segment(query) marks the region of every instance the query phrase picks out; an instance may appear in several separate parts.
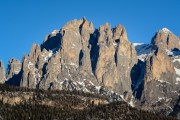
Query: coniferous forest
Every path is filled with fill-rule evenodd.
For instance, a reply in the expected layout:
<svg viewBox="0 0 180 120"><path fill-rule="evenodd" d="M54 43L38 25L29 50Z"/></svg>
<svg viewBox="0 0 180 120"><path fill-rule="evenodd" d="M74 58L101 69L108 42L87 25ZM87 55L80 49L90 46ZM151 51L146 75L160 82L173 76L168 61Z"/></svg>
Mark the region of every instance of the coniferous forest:
<svg viewBox="0 0 180 120"><path fill-rule="evenodd" d="M134 108L124 102L120 102L108 103L106 96L101 96L94 94L85 93L80 91L58 91L36 90L32 89L22 88L6 85L0 85L0 120L62 120L66 119L71 120L95 120L99 119L110 120L172 120L176 118L171 117L167 117L144 111Z"/></svg>

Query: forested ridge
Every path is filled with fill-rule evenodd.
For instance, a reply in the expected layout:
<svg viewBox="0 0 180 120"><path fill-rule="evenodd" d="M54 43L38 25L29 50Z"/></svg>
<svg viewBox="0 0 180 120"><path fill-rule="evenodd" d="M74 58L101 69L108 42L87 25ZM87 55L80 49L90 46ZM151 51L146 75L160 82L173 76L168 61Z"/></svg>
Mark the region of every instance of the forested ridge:
<svg viewBox="0 0 180 120"><path fill-rule="evenodd" d="M176 119L171 117L167 117L144 111L134 108L124 102L118 102L108 103L106 97L93 94L86 93L79 91L58 91L36 90L32 89L22 88L6 85L1 84L0 87L0 120L37 120L59 120L64 119L77 120L106 119L129 120L168 120ZM14 97L21 98L20 102L12 104L12 102L7 100L7 94L10 101ZM21 97L16 96L25 96L30 95L29 99Z"/></svg>

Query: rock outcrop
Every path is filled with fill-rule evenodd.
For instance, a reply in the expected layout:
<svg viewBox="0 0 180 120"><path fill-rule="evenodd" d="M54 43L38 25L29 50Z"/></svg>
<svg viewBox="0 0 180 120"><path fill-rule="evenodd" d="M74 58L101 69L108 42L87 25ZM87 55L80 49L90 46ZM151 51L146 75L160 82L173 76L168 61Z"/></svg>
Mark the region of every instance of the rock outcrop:
<svg viewBox="0 0 180 120"><path fill-rule="evenodd" d="M178 37L174 35L171 31L166 28L163 28L163 29L157 32L153 38L151 43L158 47L162 47L161 48L170 50L174 48L179 48L180 46L180 42Z"/></svg>
<svg viewBox="0 0 180 120"><path fill-rule="evenodd" d="M102 87L107 88L124 96L125 99L130 98L131 94L131 69L138 61L135 50L134 45L129 42L125 28L119 24L115 28L111 28L109 23L107 23L98 29L94 29L92 22L89 22L85 17L80 20L73 20L67 23L62 29L54 31L47 36L44 41L41 45L33 44L28 56L24 55L22 61L22 66L20 62L18 68L12 70L15 66L9 65L9 69L7 75L9 80L15 73L19 82L15 84L24 87L46 89L62 89L67 88L73 90L73 89L97 92L100 92ZM15 83L12 79L8 83ZM93 88L96 84L97 88Z"/></svg>
<svg viewBox="0 0 180 120"><path fill-rule="evenodd" d="M7 80L13 78L13 76L17 75L17 73L18 75L21 69L21 62L17 59L13 58L9 60L8 66L6 74L6 78Z"/></svg>
<svg viewBox="0 0 180 120"><path fill-rule="evenodd" d="M122 82L117 84L117 89L121 88L120 89L120 91L125 91L123 92L131 91L131 77L132 79L131 72L132 68L138 63L138 61L135 48L133 44L129 42L125 28L121 26L117 26L115 36L114 34L115 39L114 39L117 43L118 45L117 52L115 55L115 59L117 54L117 73L118 75L117 80L119 80ZM121 36L116 36L119 35ZM119 44L118 42L119 39Z"/></svg>
<svg viewBox="0 0 180 120"><path fill-rule="evenodd" d="M92 23L87 21L86 18L84 18L80 20L74 20L69 22L62 28L61 32L63 36L62 35L61 50L61 60L63 64L71 64L81 68L81 70L91 73L91 69L90 54L90 49L91 49L89 44L90 36L94 32L94 28Z"/></svg>
<svg viewBox="0 0 180 120"><path fill-rule="evenodd" d="M162 48L158 48L155 52L155 54L149 58L146 62L145 77L144 90L149 93L146 93L146 99L149 100L158 100L158 96L159 98L163 92L163 97L168 97L166 96L170 95L174 88L175 91L175 80L177 76L170 58L168 56ZM164 85L169 88L167 89L166 87L166 91L162 91L162 86ZM160 86L157 86L158 85Z"/></svg>
<svg viewBox="0 0 180 120"><path fill-rule="evenodd" d="M34 43L31 49L30 53L27 57L26 54L23 58L22 63L22 75L20 85L24 87L35 88L37 88L39 83L41 80L43 75L45 74L46 66L49 60L53 53L52 50L48 50L48 52L44 47L42 51L41 52L40 46L39 46L35 44Z"/></svg>
<svg viewBox="0 0 180 120"><path fill-rule="evenodd" d="M155 51L155 54L148 59L147 60L146 62L147 82L151 80L157 80L164 79L162 80L166 79L169 80L173 79L171 75L167 78L167 76L164 76L162 75L165 74L167 75L168 73L171 74L175 73L174 67L172 63L171 64L171 59L165 52L165 50L160 47ZM172 81L168 81L166 82L171 82L172 84Z"/></svg>
<svg viewBox="0 0 180 120"><path fill-rule="evenodd" d="M96 72L96 76L98 80L99 81L103 83L103 85L121 94L130 93L131 93L131 78L130 73L131 69L137 62L137 58L135 49L133 45L128 41L127 34L123 26L119 25L116 26L116 28L111 30L110 26L107 22L105 25L100 27L99 34L98 42L99 48L99 55L97 63Z"/></svg>
<svg viewBox="0 0 180 120"><path fill-rule="evenodd" d="M178 95L179 87L177 87L179 83L178 82L179 78L178 77L178 70L180 70L173 65L175 65L173 61L176 61L173 59L177 59L178 54L173 50L177 50L176 52L178 52L179 47L180 49L178 37L176 36L171 32L167 29L164 28L158 32L152 40L151 44L151 52L149 52L146 56L144 60L144 68L143 83L142 87L143 92L141 98L144 104L142 106L143 109L151 111L158 113L169 115L173 110L174 105L176 100L178 99Z"/></svg>
<svg viewBox="0 0 180 120"><path fill-rule="evenodd" d="M0 83L4 83L5 81L5 71L3 62L0 60Z"/></svg>
<svg viewBox="0 0 180 120"><path fill-rule="evenodd" d="M23 56L22 63L15 59L11 59L9 63L6 75L6 83L25 87L43 89L76 90L93 93L104 94L109 96L110 101L124 99L132 105L135 97L135 103L139 103L143 109L155 111L159 112L164 110L164 114L170 114L179 94L180 88L179 86L180 82L180 50L179 37L175 36L172 32L165 28L156 33L151 42L151 44L136 44L136 50L133 44L129 40L125 29L122 25L118 25L113 29L108 22L97 29L94 28L93 24L84 17L83 19L69 21L61 30L56 30L49 34L41 45L33 44L29 54ZM1 82L4 82L4 68L2 62L0 62L0 70ZM159 102L163 104L158 105Z"/></svg>

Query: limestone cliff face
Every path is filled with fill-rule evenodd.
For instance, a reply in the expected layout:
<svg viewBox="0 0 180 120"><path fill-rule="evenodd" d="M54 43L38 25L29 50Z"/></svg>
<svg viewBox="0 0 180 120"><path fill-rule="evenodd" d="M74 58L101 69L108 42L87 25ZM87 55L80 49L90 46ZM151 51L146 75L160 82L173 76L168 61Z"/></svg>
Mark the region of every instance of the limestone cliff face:
<svg viewBox="0 0 180 120"><path fill-rule="evenodd" d="M162 75L164 74L173 73L171 74L175 73L174 67L171 61L171 58L166 54L164 49L160 48L158 48L155 52L155 54L148 59L146 63L146 70L148 75L147 76L147 81L154 80L158 80L163 79ZM170 78L163 78L168 80ZM171 77L170 75L169 77ZM172 77L171 79L173 79Z"/></svg>
<svg viewBox="0 0 180 120"><path fill-rule="evenodd" d="M154 37L153 38L151 43L158 47L162 47L161 48L170 50L174 48L179 48L180 46L179 42L180 44L180 42L178 37L174 35L171 31L166 28L163 28L163 29L156 33Z"/></svg>
<svg viewBox="0 0 180 120"><path fill-rule="evenodd" d="M138 61L135 48L134 45L132 45L129 41L127 37L127 34L125 28L121 26L118 26L116 31L116 35L119 34L120 34L119 39L120 40L119 43L117 50L117 74L120 75L116 78L122 82L120 84L116 84L120 90L121 91L127 91L131 90L131 78L130 73L132 69L137 63ZM116 37L116 41L118 41L117 36Z"/></svg>
<svg viewBox="0 0 180 120"><path fill-rule="evenodd" d="M0 83L4 83L5 81L5 71L3 62L0 60Z"/></svg>
<svg viewBox="0 0 180 120"><path fill-rule="evenodd" d="M41 45L33 44L29 54L23 56L22 63L18 60L12 58L9 62L5 80L3 63L0 60L0 82L24 87L43 89L53 89L80 90L93 93L107 94L111 97L117 93L122 96L128 101L132 98L132 95L138 99L142 100L145 105L142 105L144 109L161 111L161 107L164 109L168 109L172 107L177 99L177 93L179 96L180 86L179 88L180 80L180 41L179 37L175 36L172 32L165 28L156 33L149 45L145 45L139 44L138 50L139 52L136 56L136 51L134 46L128 39L127 33L125 29L122 25L118 25L113 29L108 22L97 29L94 29L92 22L90 22L85 18L78 20L73 20L67 23L62 29L54 31L47 36ZM166 107L159 105L156 109L151 107L162 101L164 99Z"/></svg>
<svg viewBox="0 0 180 120"><path fill-rule="evenodd" d="M179 85L178 80L179 80L178 75L179 74L178 70L179 70L175 65L173 61L177 61L176 60L179 55L178 52L179 47L180 48L179 44L179 40L177 38L173 33L166 29L162 29L157 33L156 34L152 41L152 45L153 49L152 53L146 56L146 58L144 62L144 75L142 100L144 101L144 105L142 107L143 109L150 110L157 112L165 112L162 114L168 114L172 111L171 106L173 109L175 101L178 99L177 94L176 92L179 91L179 87L176 87ZM177 51L174 51L175 48Z"/></svg>
<svg viewBox="0 0 180 120"><path fill-rule="evenodd" d="M22 62L22 66L18 76L20 76L20 86L32 88L53 89L61 89L65 86L72 89L81 89L86 83L90 90L95 89L91 85L103 86L120 94L131 93L131 77L130 72L132 67L137 63L137 59L136 52L133 45L129 42L125 28L119 24L115 28L111 28L109 23L107 23L98 29L94 29L92 22L90 22L85 18L78 20L73 20L67 23L62 29L54 31L47 36L44 41L41 45L33 44L28 56L24 55Z"/></svg>
<svg viewBox="0 0 180 120"><path fill-rule="evenodd" d="M21 62L17 59L13 58L9 60L8 66L6 74L6 79L10 79L11 78L15 75L16 75L20 72L21 68Z"/></svg>
<svg viewBox="0 0 180 120"><path fill-rule="evenodd" d="M152 40L152 45L155 46L155 50L154 54L148 57L147 58L146 64L145 75L145 89L147 89L148 85L146 84L151 84L149 83L153 81L152 80L160 81L166 83L170 83L174 89L177 76L176 73L174 64L173 64L171 56L168 55L174 52L170 52L171 50L180 48L179 43L178 37L174 35L171 31L165 28L164 28L158 32ZM169 52L171 53L166 53Z"/></svg>
<svg viewBox="0 0 180 120"><path fill-rule="evenodd" d="M132 68L137 62L137 58L135 49L133 45L128 40L126 31L124 27L120 25L117 25L115 29L111 29L109 24L107 22L105 25L100 27L99 32L98 44L99 46L99 55L97 63L96 72L96 76L99 82L102 82L103 85L119 93L123 94L127 93L131 93L131 79L130 72Z"/></svg>
<svg viewBox="0 0 180 120"><path fill-rule="evenodd" d="M52 54L52 50L48 50L48 51L44 48L41 52L40 46L39 46L35 44L33 44L32 48L29 55L23 57L22 66L21 72L22 72L21 82L20 85L24 87L35 88L37 87L42 78L42 77L45 73L46 66L49 60L53 53Z"/></svg>
<svg viewBox="0 0 180 120"><path fill-rule="evenodd" d="M94 33L94 27L92 23L93 22L88 22L85 17L83 23L80 27L81 41L82 49L80 50L79 57L79 62L80 70L83 74L87 74L87 73L91 74L92 72L92 67L91 63L90 52L92 48L92 46L90 44L91 39L93 39L95 38L92 38Z"/></svg>
<svg viewBox="0 0 180 120"><path fill-rule="evenodd" d="M79 20L74 20L72 21L71 21L65 25L62 29L63 34L61 48L61 54L62 62L68 64L72 64L70 63L77 65L79 68L79 54L82 48L81 42L80 27L81 25L82 27L83 21L84 20L77 21Z"/></svg>
<svg viewBox="0 0 180 120"><path fill-rule="evenodd" d="M38 57L39 57L41 53L41 49L39 45L38 47L38 45L34 43L32 46L32 47L29 54L29 58L32 63L37 63L38 61Z"/></svg>
<svg viewBox="0 0 180 120"><path fill-rule="evenodd" d="M165 97L169 96L174 89L175 91L175 81L177 76L170 58L169 57L162 48L158 48L155 52L155 54L149 58L146 62L145 76L144 89L146 92L146 99L150 101L151 100L157 100L162 94L163 85L164 87L166 86L169 90L164 91L163 94L164 92L163 96ZM159 87L157 86L158 84L159 86Z"/></svg>
<svg viewBox="0 0 180 120"><path fill-rule="evenodd" d="M54 89L59 89L61 88L60 83L60 81L58 81L58 75L61 74L61 68L60 53L58 52L56 52L56 54L52 56L47 64L47 65L44 70L45 73L44 74L42 77L41 81L39 85L41 85L38 87L42 88L47 89L53 88Z"/></svg>
<svg viewBox="0 0 180 120"><path fill-rule="evenodd" d="M96 68L96 76L99 82L102 82L105 86L109 87L113 87L115 83L116 73L116 69L114 57L115 52L115 48L113 44L113 34L111 30L110 26L107 22L105 25L100 27L99 32L98 44L99 48L99 55Z"/></svg>

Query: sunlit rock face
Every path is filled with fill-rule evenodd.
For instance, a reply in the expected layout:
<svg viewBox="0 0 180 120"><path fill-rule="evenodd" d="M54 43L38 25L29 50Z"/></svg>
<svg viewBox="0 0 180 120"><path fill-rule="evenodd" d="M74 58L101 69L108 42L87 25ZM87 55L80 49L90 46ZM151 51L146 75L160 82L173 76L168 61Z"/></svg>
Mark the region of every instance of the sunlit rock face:
<svg viewBox="0 0 180 120"><path fill-rule="evenodd" d="M143 45L142 44L142 49L147 52L144 52L140 51L141 45L138 48L140 53L138 57L143 61L143 66L142 64L143 71L141 71L143 75L141 79L142 79L142 84L138 85L140 86L138 87L142 89L137 89L135 93L135 97L137 95L140 90L142 92L141 97L137 99L141 99L141 102L143 102L142 108L146 110L153 111L164 114L168 115L172 113L173 112L173 108L178 99L179 83L179 68L180 70L179 63L179 50L180 46L179 45L179 41L178 37L174 35L171 31L166 28L161 29L163 30L158 31L152 39L152 40L151 44ZM143 58L141 57L145 55L146 56L142 59Z"/></svg>
<svg viewBox="0 0 180 120"><path fill-rule="evenodd" d="M0 83L4 83L5 81L5 71L3 62L0 60Z"/></svg>
<svg viewBox="0 0 180 120"><path fill-rule="evenodd" d="M13 58L9 62L6 75L2 61L0 61L0 83L4 83L24 87L51 90L51 89L58 90L77 90L92 93L96 93L109 96L109 101L120 100L124 100L132 106L140 107L143 109L167 115L172 114L178 114L174 112L175 106L178 106L180 101L178 98L180 89L180 44L179 46L180 38L178 37L166 28L159 30L154 36L150 44L136 43L132 44L128 39L127 33L125 29L122 25L118 25L113 29L109 23L106 23L95 30L92 22L90 22L84 17L83 19L70 21L59 30L55 30L46 36L42 44L41 45L33 44L31 49L28 55L24 55L22 59L22 63L18 60Z"/></svg>
<svg viewBox="0 0 180 120"><path fill-rule="evenodd" d="M88 92L94 91L95 92L99 92L102 87L123 95L125 99L131 99L131 70L136 63L137 65L138 59L136 55L136 51L133 44L129 42L125 28L121 25L117 25L115 28L111 28L110 24L108 23L99 27L98 29L95 29L92 22L90 22L85 18L78 20L73 20L69 22L59 30L55 30L51 33L46 36L45 39L41 45L33 44L31 49L28 55L24 55L22 59L22 64L20 61L10 60L9 68L6 74L6 84L14 84L23 87L35 88L44 89L69 89L73 90L75 89L82 90Z"/></svg>
<svg viewBox="0 0 180 120"><path fill-rule="evenodd" d="M153 38L151 43L158 47L162 47L160 48L171 50L175 48L179 48L180 47L180 43L179 38L175 35L169 30L167 28L163 28L163 29L158 31Z"/></svg>

